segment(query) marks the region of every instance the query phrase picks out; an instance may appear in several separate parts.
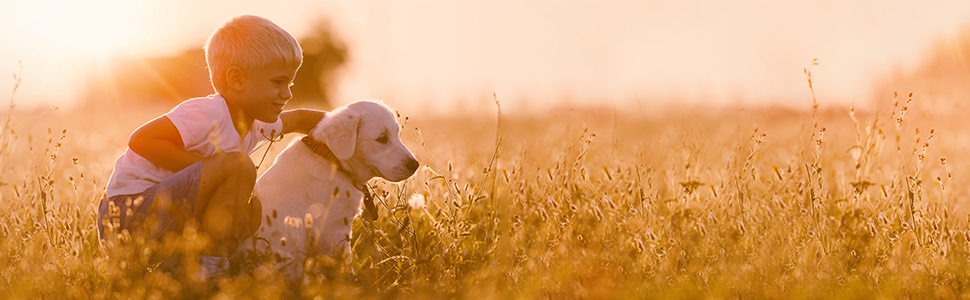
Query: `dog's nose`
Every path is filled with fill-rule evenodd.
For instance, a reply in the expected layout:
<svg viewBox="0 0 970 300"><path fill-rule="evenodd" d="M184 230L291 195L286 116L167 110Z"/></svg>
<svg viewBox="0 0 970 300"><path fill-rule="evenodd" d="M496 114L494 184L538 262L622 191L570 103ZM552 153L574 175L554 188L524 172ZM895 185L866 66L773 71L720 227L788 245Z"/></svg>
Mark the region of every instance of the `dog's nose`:
<svg viewBox="0 0 970 300"><path fill-rule="evenodd" d="M408 158L407 157L405 164L405 166L409 174L413 174L418 168L420 166L419 162L414 159Z"/></svg>

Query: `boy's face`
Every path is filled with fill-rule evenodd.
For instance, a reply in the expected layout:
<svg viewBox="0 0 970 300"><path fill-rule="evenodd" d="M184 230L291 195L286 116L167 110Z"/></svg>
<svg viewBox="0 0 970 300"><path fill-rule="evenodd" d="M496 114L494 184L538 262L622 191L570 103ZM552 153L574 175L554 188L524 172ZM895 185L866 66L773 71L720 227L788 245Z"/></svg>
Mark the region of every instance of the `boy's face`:
<svg viewBox="0 0 970 300"><path fill-rule="evenodd" d="M295 77L298 67L289 67L278 64L272 64L261 69L248 72L244 72L244 87L241 92L239 104L245 113L257 120L269 123L275 122L282 111L285 104L292 96L290 88Z"/></svg>

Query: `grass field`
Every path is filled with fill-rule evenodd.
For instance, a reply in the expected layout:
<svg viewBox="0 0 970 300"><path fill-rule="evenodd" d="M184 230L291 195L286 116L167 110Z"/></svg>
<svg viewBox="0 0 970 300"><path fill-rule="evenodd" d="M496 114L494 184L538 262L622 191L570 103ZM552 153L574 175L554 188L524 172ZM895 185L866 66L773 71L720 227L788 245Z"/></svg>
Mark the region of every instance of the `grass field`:
<svg viewBox="0 0 970 300"><path fill-rule="evenodd" d="M970 298L968 178L970 132L960 119L921 115L909 97L900 94L894 107L866 113L840 108L798 111L775 109L674 109L662 112L568 109L530 117L492 114L456 117L425 117L409 112L402 138L423 164L414 177L399 185L374 180L382 216L375 222L355 220L352 273L326 258L313 259L306 267L308 275L297 293L284 282L271 260L248 262L236 274L206 283L151 270L151 253L195 254L207 241L192 232L166 246L130 249L100 248L95 225L96 206L116 158L123 151L130 131L168 108L118 112L98 110L20 112L1 120L0 150L0 298L152 298L197 297L270 299L279 297L334 298L476 298L480 299L589 298L650 299L751 298L836 299ZM285 145L277 143L269 152L276 153Z"/></svg>

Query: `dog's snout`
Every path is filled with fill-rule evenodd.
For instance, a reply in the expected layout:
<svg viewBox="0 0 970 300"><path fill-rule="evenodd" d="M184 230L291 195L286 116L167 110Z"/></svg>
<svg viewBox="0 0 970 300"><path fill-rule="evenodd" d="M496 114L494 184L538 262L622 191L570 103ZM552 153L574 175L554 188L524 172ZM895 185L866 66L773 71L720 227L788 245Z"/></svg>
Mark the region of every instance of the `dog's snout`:
<svg viewBox="0 0 970 300"><path fill-rule="evenodd" d="M405 167L407 170L409 174L413 174L418 168L420 165L418 161L414 159L410 158L407 158L405 163Z"/></svg>

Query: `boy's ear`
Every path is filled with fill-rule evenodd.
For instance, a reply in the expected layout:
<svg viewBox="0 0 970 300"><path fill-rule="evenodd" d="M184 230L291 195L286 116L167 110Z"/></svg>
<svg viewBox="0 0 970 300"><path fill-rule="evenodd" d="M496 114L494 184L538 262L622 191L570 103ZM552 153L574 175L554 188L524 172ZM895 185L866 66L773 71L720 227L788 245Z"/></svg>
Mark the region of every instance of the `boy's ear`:
<svg viewBox="0 0 970 300"><path fill-rule="evenodd" d="M226 70L226 83L229 88L237 92L242 92L244 88L244 76L242 69L236 66L232 66Z"/></svg>
<svg viewBox="0 0 970 300"><path fill-rule="evenodd" d="M338 159L345 160L351 157L355 150L358 130L360 122L360 115L348 109L342 109L342 110L327 114L310 133L310 136L325 143Z"/></svg>

